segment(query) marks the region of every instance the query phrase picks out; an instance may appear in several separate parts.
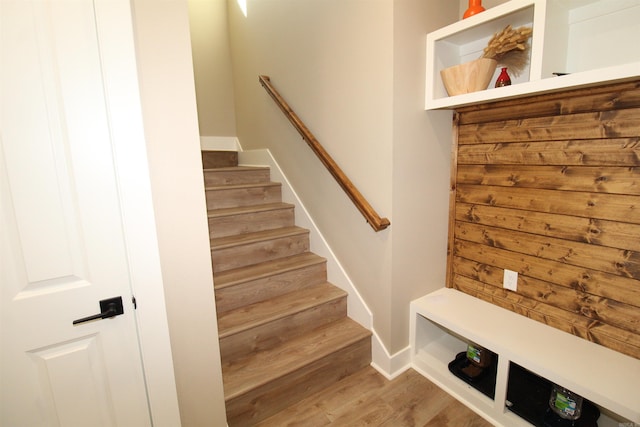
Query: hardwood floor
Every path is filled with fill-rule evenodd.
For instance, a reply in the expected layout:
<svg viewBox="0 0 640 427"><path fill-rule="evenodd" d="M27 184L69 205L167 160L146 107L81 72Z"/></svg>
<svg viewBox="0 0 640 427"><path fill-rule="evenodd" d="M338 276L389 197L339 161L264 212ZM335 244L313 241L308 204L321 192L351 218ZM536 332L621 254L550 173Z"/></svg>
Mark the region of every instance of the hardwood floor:
<svg viewBox="0 0 640 427"><path fill-rule="evenodd" d="M492 425L415 371L409 370L390 382L371 367L367 367L317 394L312 396L261 422L258 426L265 427L301 426L312 427L329 425L336 426L373 426L396 427L414 426L435 427L486 427Z"/></svg>

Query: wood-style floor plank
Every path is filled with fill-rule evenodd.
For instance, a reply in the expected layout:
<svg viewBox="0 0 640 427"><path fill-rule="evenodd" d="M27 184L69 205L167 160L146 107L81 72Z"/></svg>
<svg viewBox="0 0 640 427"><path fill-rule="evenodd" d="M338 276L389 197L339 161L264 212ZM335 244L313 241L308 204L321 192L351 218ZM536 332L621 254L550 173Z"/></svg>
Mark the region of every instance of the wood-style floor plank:
<svg viewBox="0 0 640 427"><path fill-rule="evenodd" d="M409 427L413 426L436 427L491 427L489 423L415 371L409 370L390 382L371 367L367 367L319 393L308 398L261 422L258 426L265 427L288 427L355 426Z"/></svg>

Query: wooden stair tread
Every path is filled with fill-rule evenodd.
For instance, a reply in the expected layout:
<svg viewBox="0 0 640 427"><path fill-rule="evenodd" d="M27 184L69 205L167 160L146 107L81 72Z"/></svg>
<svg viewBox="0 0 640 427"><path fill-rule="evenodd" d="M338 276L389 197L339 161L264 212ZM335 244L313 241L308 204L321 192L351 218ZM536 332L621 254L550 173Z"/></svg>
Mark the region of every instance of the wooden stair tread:
<svg viewBox="0 0 640 427"><path fill-rule="evenodd" d="M229 336L311 308L315 306L333 301L347 296L346 292L329 283L325 282L311 286L266 300L220 314L218 318L219 338L225 338Z"/></svg>
<svg viewBox="0 0 640 427"><path fill-rule="evenodd" d="M247 214L282 209L289 209L294 207L294 205L287 203L270 203L266 204L261 204L227 208L213 209L208 211L208 218L215 218L236 215Z"/></svg>
<svg viewBox="0 0 640 427"><path fill-rule="evenodd" d="M203 169L204 172L223 172L246 171L267 170L271 169L267 166L224 166L226 167L206 168Z"/></svg>
<svg viewBox="0 0 640 427"><path fill-rule="evenodd" d="M291 271L317 264L326 262L326 259L311 252L306 252L299 254L268 261L253 265L225 271L218 273L214 273L214 285L216 290L218 290L241 283L266 277L289 271Z"/></svg>
<svg viewBox="0 0 640 427"><path fill-rule="evenodd" d="M270 168L266 167L253 167L231 166L220 167L205 169L203 173L205 188L220 186L224 186L248 184L266 183L270 182Z"/></svg>
<svg viewBox="0 0 640 427"><path fill-rule="evenodd" d="M269 187L280 187L282 183L270 181L265 182L257 182L238 184L214 185L210 185L205 187L205 191L227 190L248 189L252 188Z"/></svg>
<svg viewBox="0 0 640 427"><path fill-rule="evenodd" d="M295 226L285 227L236 235L210 239L212 251L247 244L255 243L269 240L277 238L282 238L300 235L310 233L307 229Z"/></svg>
<svg viewBox="0 0 640 427"><path fill-rule="evenodd" d="M295 371L303 368L339 350L371 336L371 332L349 318L346 317L335 322L323 326L272 349L256 353L244 359L236 360L223 364L223 378L226 401L236 398L279 377L283 377Z"/></svg>
<svg viewBox="0 0 640 427"><path fill-rule="evenodd" d="M347 292L327 282L327 260L310 251L309 230L295 226L294 205L282 202L282 184L270 181L270 167L238 166L237 153L203 153L204 181L214 282L227 418L229 425L252 425L310 394L315 393L371 363L371 332L347 317Z"/></svg>

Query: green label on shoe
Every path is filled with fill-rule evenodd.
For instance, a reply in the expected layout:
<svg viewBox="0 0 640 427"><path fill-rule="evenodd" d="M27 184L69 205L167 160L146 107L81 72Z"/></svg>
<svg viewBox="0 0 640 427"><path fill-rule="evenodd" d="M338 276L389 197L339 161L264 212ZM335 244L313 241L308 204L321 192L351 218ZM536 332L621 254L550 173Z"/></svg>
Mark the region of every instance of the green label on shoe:
<svg viewBox="0 0 640 427"><path fill-rule="evenodd" d="M571 416L575 414L576 408L576 402L568 397L560 393L556 393L555 406L558 410L564 414Z"/></svg>
<svg viewBox="0 0 640 427"><path fill-rule="evenodd" d="M481 355L481 349L479 349L471 345L468 345L467 352L467 358L477 363L480 363Z"/></svg>

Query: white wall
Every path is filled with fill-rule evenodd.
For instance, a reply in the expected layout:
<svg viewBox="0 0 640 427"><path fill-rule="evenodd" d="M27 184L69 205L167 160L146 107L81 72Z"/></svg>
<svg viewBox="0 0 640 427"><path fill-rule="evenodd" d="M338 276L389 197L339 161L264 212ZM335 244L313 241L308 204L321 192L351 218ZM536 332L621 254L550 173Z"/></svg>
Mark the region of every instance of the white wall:
<svg viewBox="0 0 640 427"><path fill-rule="evenodd" d="M452 118L451 111L424 111L426 33L458 20L458 4L440 0L394 0L394 59L393 164L393 248L391 309L393 334L390 349L400 349L408 344L409 312L409 302L445 285L447 242L448 211Z"/></svg>
<svg viewBox="0 0 640 427"><path fill-rule="evenodd" d="M196 90L200 136L236 136L231 61L229 47L227 19L227 7L226 0L188 0L191 38L193 53L193 62Z"/></svg>
<svg viewBox="0 0 640 427"><path fill-rule="evenodd" d="M388 347L393 351L401 350L408 342L407 333L409 325L409 302L445 285L449 205L450 169L452 133L452 111L424 111L426 34L459 20L468 6L468 0L461 0L459 5L447 0L394 0L394 17L393 38L394 42L393 137L393 231L391 313L391 340ZM486 10L508 0L483 0Z"/></svg>
<svg viewBox="0 0 640 427"><path fill-rule="evenodd" d="M190 45L187 0L158 1L154 0L133 0L134 24L143 116L162 273L182 426L217 426L226 424L215 307L201 163L195 93Z"/></svg>

